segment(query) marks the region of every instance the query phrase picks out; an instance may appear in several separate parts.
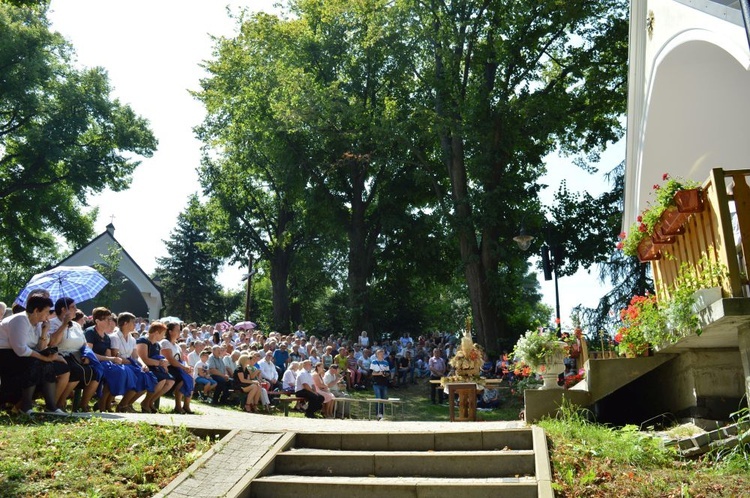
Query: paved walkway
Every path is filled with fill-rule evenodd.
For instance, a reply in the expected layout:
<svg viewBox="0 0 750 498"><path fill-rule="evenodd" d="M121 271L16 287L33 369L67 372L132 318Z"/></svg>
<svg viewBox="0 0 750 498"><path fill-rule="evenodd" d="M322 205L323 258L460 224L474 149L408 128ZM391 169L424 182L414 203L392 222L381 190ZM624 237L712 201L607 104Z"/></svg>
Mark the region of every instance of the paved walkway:
<svg viewBox="0 0 750 498"><path fill-rule="evenodd" d="M381 421L357 419L309 419L301 417L285 417L281 414L275 415L252 414L235 410L218 408L194 402L193 409L198 410L200 414L187 415L167 414L119 413L96 414L92 415L115 420L142 421L157 425L183 425L190 428L227 430L242 429L264 432L321 432L325 433L350 432L402 432L469 431L514 428L527 426L522 421L478 422L452 422L393 421L386 419ZM172 401L165 398L165 402Z"/></svg>
<svg viewBox="0 0 750 498"><path fill-rule="evenodd" d="M156 497L184 498L196 496L205 498L238 496L255 476L264 469L279 447L283 447L296 432L332 433L351 432L465 432L525 427L524 421L498 422L435 422L372 420L309 419L279 415L259 415L194 403L193 408L201 413L190 415L126 413L88 414L75 414L80 417L100 417L107 420L136 422L141 421L157 425L185 426L193 429L225 431L230 431L225 437L164 489Z"/></svg>

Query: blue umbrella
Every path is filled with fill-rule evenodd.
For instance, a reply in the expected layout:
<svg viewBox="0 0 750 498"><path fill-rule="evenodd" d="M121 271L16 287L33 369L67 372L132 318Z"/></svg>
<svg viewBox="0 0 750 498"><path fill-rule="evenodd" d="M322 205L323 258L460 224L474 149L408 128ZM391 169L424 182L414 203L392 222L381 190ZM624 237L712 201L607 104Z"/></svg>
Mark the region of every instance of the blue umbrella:
<svg viewBox="0 0 750 498"><path fill-rule="evenodd" d="M158 320L164 323L182 323L181 319L175 316L169 316L161 318Z"/></svg>
<svg viewBox="0 0 750 498"><path fill-rule="evenodd" d="M44 289L48 291L53 302L62 297L68 297L79 303L95 297L108 282L97 270L87 266L60 266L44 272L34 275L17 297L15 302L24 306L31 291L38 289Z"/></svg>

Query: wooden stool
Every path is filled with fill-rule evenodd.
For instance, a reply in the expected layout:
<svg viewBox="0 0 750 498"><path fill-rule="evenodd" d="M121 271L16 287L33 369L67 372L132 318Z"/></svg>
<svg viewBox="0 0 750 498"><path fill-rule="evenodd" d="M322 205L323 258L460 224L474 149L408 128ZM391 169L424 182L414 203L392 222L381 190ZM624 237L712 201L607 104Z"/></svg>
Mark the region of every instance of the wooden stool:
<svg viewBox="0 0 750 498"><path fill-rule="evenodd" d="M450 420L451 422L458 421L476 421L477 395L477 385L474 383L447 383ZM455 399L458 395L458 417L455 413Z"/></svg>

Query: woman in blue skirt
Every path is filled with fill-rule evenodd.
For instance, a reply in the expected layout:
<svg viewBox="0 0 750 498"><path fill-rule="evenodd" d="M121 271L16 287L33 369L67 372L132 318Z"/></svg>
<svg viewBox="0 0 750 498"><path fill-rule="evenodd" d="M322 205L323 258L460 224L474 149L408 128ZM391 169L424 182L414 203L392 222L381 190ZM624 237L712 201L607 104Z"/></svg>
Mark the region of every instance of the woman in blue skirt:
<svg viewBox="0 0 750 498"><path fill-rule="evenodd" d="M136 340L136 349L139 357L142 361L156 377L158 381L153 392L148 392L146 396L141 402L141 411L145 413L154 413L155 410L153 406L154 402L171 389L175 382L173 376L169 374L167 370L168 362L161 354L161 349L159 342L164 338L167 328L165 324L159 321L154 321L149 327L147 337L142 337Z"/></svg>
<svg viewBox="0 0 750 498"><path fill-rule="evenodd" d="M123 365L123 359L116 355L112 347L110 335L115 329L115 320L110 310L103 307L94 308L93 313L94 326L86 329L85 336L88 347L92 350L102 367L103 384L99 401L98 409L103 412L110 411L114 396L120 396L133 395L135 390L135 378L133 373Z"/></svg>

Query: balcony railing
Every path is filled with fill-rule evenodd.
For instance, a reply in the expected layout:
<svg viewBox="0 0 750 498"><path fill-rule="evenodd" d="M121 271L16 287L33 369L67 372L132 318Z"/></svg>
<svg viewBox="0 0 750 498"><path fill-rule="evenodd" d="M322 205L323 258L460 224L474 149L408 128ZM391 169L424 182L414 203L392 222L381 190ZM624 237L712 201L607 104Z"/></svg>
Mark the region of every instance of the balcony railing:
<svg viewBox="0 0 750 498"><path fill-rule="evenodd" d="M660 246L661 259L650 261L659 298L668 298L669 289L677 277L682 264L686 263L694 268L705 254L712 262L724 265L728 271L728 277L722 286L723 297L747 297L747 277L750 273L750 187L748 181L750 170L738 170L726 171L720 168L712 169L710 176L703 184L703 196L705 208L702 212L691 215L684 224L684 233L676 237L675 243ZM734 210L739 236L735 237L732 214ZM721 282L714 282L718 287Z"/></svg>

